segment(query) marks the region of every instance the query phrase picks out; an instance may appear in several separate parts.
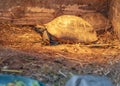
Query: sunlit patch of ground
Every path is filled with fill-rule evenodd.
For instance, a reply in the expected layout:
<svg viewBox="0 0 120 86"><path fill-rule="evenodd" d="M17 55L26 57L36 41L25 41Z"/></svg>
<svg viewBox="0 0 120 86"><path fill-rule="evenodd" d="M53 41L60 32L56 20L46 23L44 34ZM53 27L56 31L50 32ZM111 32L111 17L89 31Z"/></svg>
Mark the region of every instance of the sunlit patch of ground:
<svg viewBox="0 0 120 86"><path fill-rule="evenodd" d="M56 85L60 84L60 86L64 86L65 83L72 74L93 74L104 75L108 77L114 81L115 83L119 82L120 78L120 52L119 54L120 50L118 43L119 42L112 39L114 38L109 39L105 38L107 36L112 37L109 33L102 36L104 38L103 39L99 41L102 45L95 45L91 44L91 45L71 44L64 44L53 46L46 46L42 45L40 39L41 39L39 34L34 31L29 27L20 27L16 29L16 27L14 26L6 26L2 25L2 27L0 27L2 36L0 36L0 66L1 70L0 73L13 73L13 75L15 71L10 72L4 71L2 70L4 69L13 70L24 71L20 73L16 73L14 74L19 74L29 76L37 79L49 84ZM18 38L22 36L21 40ZM14 28L14 30L9 28ZM104 45L106 44L104 43L108 44L110 45ZM17 30L18 32L15 31Z"/></svg>

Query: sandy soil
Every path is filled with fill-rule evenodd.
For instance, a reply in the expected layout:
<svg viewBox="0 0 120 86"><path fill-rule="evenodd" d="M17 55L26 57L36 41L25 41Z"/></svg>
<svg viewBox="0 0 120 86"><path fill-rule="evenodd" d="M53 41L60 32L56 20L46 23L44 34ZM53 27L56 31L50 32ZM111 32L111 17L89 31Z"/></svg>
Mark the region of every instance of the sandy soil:
<svg viewBox="0 0 120 86"><path fill-rule="evenodd" d="M112 83L118 84L120 80L120 55L119 51L120 51L118 40L109 32L107 32L103 35L98 36L102 38L100 38L98 43L101 43L101 45L95 44L88 45L74 44L64 44L53 46L45 46L41 44L41 41L39 41L40 38L38 34L33 31L30 27L20 27L8 25L1 24L0 31L1 36L0 37L0 69L1 67L0 73L3 73L16 74L28 76L36 79L42 81L50 86L64 86L65 82L74 74L93 74L102 75L106 76L114 82Z"/></svg>

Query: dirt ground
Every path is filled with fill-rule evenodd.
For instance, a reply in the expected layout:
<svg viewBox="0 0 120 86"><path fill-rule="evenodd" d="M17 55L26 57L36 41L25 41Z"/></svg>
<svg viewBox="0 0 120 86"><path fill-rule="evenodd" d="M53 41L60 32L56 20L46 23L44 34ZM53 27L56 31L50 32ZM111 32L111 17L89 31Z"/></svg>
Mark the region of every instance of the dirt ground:
<svg viewBox="0 0 120 86"><path fill-rule="evenodd" d="M113 81L116 85L119 84L120 78L120 51L119 42L116 37L115 37L111 31L107 31L99 36L99 41L95 44L84 45L82 44L62 44L54 46L45 46L41 44L40 38L39 34L32 30L30 27L26 26L21 26L21 27L5 24L0 24L0 73L16 74L23 75L34 78L41 81L45 83L49 86L64 86L65 83L72 75L77 74L93 74L102 75L106 76Z"/></svg>

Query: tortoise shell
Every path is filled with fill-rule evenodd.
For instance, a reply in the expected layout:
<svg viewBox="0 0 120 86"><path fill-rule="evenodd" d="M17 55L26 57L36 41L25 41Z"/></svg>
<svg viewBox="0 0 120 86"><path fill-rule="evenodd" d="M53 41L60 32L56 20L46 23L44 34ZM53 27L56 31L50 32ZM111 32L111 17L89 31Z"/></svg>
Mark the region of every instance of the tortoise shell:
<svg viewBox="0 0 120 86"><path fill-rule="evenodd" d="M77 42L88 43L93 42L97 40L97 36L96 33L91 25L86 21L80 17L75 16L71 15L63 15L61 16L60 16L56 18L50 22L46 24L44 24L44 25L48 32L58 40L66 42L66 41L69 42L67 41L74 43L72 42L79 43ZM41 25L38 25L35 27L40 28L41 28Z"/></svg>

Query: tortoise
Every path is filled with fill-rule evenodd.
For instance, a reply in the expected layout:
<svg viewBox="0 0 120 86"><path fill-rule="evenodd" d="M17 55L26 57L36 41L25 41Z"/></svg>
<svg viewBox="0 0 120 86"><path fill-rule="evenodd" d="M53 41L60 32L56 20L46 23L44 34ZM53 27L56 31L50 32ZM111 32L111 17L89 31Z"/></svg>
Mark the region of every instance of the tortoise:
<svg viewBox="0 0 120 86"><path fill-rule="evenodd" d="M46 23L47 24L41 25L39 24L35 26L34 30L35 30L40 33L43 39L43 41L49 44L53 44L66 43L90 43L94 42L98 39L96 33L93 28L90 24L80 17L72 15L62 15L54 19L50 22Z"/></svg>

